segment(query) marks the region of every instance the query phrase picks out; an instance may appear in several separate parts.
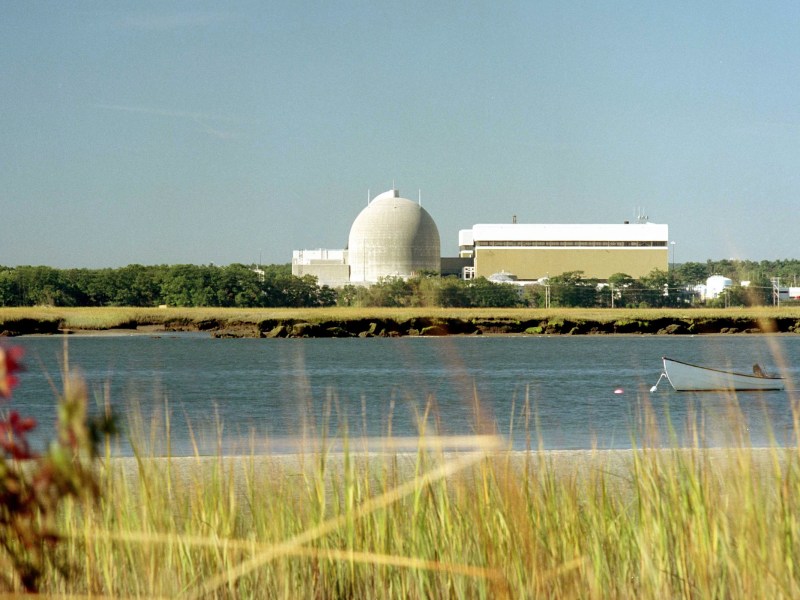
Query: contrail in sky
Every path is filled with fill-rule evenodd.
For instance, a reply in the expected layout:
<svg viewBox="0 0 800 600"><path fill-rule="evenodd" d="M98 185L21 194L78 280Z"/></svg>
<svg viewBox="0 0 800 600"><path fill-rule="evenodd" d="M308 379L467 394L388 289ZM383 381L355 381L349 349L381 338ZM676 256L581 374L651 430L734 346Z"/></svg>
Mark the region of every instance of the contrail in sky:
<svg viewBox="0 0 800 600"><path fill-rule="evenodd" d="M121 26L129 28L150 31L167 31L204 26L229 19L231 14L224 12L187 11L172 14L146 13L126 16L119 22Z"/></svg>
<svg viewBox="0 0 800 600"><path fill-rule="evenodd" d="M212 127L207 124L208 121L215 121L236 124L254 124L254 121L247 121L230 117L210 115L200 112L181 111L144 107L96 103L92 105L96 108L113 111L143 114L147 115L188 120L193 122L202 127L205 132L218 137L228 139L236 137L235 133L220 130Z"/></svg>

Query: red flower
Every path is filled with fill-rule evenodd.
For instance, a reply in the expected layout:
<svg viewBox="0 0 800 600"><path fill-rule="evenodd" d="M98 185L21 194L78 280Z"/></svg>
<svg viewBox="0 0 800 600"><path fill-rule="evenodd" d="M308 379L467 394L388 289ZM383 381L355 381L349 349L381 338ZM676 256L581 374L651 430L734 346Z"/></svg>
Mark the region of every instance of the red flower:
<svg viewBox="0 0 800 600"><path fill-rule="evenodd" d="M12 347L7 349L0 347L0 397L5 398L10 398L13 388L18 384L18 379L15 373L23 370L20 360L25 351L20 347Z"/></svg>
<svg viewBox="0 0 800 600"><path fill-rule="evenodd" d="M11 411L6 420L0 421L0 447L15 459L26 459L33 458L34 454L30 451L30 447L26 438L26 433L35 428L37 424L35 419L28 417L22 418L17 411Z"/></svg>

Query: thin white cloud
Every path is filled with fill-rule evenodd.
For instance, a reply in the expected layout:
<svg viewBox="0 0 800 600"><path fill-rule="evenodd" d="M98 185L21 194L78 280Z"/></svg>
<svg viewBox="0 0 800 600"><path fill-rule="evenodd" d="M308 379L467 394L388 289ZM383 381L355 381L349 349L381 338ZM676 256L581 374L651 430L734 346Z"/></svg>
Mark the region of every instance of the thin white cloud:
<svg viewBox="0 0 800 600"><path fill-rule="evenodd" d="M207 26L231 18L228 13L213 11L190 11L177 13L156 13L128 15L121 18L118 22L122 27L147 31L170 31Z"/></svg>
<svg viewBox="0 0 800 600"><path fill-rule="evenodd" d="M212 118L199 112L178 111L145 107L139 107L135 106L95 103L94 107L108 110L137 113L159 116L191 119Z"/></svg>
<svg viewBox="0 0 800 600"><path fill-rule="evenodd" d="M167 118L191 121L200 127L205 133L221 139L232 139L238 137L237 133L210 125L210 123L251 124L256 124L257 122L216 115L212 115L200 112L180 111L147 107L125 105L94 103L92 107L110 111L134 113Z"/></svg>
<svg viewBox="0 0 800 600"><path fill-rule="evenodd" d="M785 122L769 121L755 121L757 122L746 123L733 128L735 133L756 137L769 138L787 138L796 139L798 132L800 132L800 123L784 121Z"/></svg>

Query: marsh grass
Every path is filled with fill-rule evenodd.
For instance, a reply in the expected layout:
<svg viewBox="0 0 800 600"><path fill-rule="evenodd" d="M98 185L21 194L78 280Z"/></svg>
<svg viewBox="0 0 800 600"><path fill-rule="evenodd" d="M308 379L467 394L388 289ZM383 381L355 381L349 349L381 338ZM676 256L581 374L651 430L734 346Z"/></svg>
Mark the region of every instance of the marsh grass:
<svg viewBox="0 0 800 600"><path fill-rule="evenodd" d="M729 412L732 446L706 449L698 419L687 424L691 447L677 448L672 423L665 441L654 423L661 418L642 402L641 428L631 434L637 450L570 452L506 451L502 438L490 435L459 439L437 437L422 414L419 438L366 440L346 434L334 441L324 423L316 439L293 454L171 457L149 455L147 440L170 436L168 418L139 426L134 457L105 460L98 467L104 487L102 503L92 511L68 502L60 519L65 541L60 551L78 568L67 579L51 573L46 593L121 597L350 598L791 598L800 596L800 455L797 448L751 448L736 398L731 398ZM526 401L516 420L536 443L535 412Z"/></svg>
<svg viewBox="0 0 800 600"><path fill-rule="evenodd" d="M585 309L580 308L530 309L502 309L406 308L363 308L341 307L306 309L277 308L273 309L199 308L170 307L166 308L105 307L99 308L45 307L0 307L0 329L3 324L25 319L60 323L63 328L77 330L102 330L131 326L161 326L165 324L193 326L212 320L226 326L248 324L256 325L270 319L283 320L292 319L311 323L371 319L393 319L399 322L415 318L450 319L488 319L520 321L539 319L543 320L596 321L602 323L621 321L652 321L658 319L694 320L727 318L732 319L742 318L759 320L766 323L777 318L800 319L800 307L711 308L685 309Z"/></svg>

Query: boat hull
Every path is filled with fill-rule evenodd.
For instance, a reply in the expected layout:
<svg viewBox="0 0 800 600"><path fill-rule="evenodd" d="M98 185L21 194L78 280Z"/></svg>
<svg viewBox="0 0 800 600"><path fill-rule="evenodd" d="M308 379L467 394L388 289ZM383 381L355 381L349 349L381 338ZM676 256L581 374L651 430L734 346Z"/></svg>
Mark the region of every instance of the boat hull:
<svg viewBox="0 0 800 600"><path fill-rule="evenodd" d="M664 372L669 382L676 391L756 391L779 390L785 389L784 380L778 377L764 377L753 375L703 367L664 357L663 356Z"/></svg>

